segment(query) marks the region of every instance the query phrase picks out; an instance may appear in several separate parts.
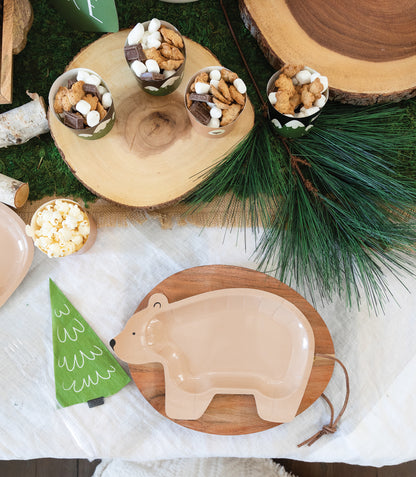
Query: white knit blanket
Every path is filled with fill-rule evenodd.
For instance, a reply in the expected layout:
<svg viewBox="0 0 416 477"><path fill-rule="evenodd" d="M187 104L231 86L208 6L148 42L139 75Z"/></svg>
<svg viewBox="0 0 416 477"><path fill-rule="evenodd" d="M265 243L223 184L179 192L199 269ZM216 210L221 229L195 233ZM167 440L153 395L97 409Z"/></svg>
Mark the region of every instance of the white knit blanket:
<svg viewBox="0 0 416 477"><path fill-rule="evenodd" d="M92 477L296 477L295 475L286 471L282 465L274 463L271 459L257 458L208 458L200 459L186 459L166 460L154 462L143 462L141 463L116 459L114 460L105 460L100 463L96 469Z"/></svg>

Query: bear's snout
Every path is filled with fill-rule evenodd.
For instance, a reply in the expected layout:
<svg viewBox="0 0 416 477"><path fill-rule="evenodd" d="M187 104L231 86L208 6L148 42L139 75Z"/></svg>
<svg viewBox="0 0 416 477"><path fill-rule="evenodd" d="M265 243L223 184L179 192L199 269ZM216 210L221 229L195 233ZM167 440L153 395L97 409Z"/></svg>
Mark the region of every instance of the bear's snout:
<svg viewBox="0 0 416 477"><path fill-rule="evenodd" d="M115 339L111 339L109 343L112 349L114 349L114 347L116 343Z"/></svg>

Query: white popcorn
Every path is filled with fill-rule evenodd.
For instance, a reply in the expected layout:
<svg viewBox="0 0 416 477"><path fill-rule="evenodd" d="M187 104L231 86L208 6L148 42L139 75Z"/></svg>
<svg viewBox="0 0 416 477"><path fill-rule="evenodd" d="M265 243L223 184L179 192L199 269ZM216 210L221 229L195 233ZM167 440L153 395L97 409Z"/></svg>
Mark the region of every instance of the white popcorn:
<svg viewBox="0 0 416 477"><path fill-rule="evenodd" d="M142 62L138 60L134 60L130 66L133 72L134 72L139 78L142 73L147 72L147 68L145 64Z"/></svg>
<svg viewBox="0 0 416 477"><path fill-rule="evenodd" d="M210 114L211 118L217 118L217 119L221 118L222 114L222 110L217 107L214 107L210 109Z"/></svg>
<svg viewBox="0 0 416 477"><path fill-rule="evenodd" d="M200 82L196 82L195 87L195 92L198 94L204 94L208 93L210 89L210 85L207 83Z"/></svg>
<svg viewBox="0 0 416 477"><path fill-rule="evenodd" d="M91 109L91 105L86 101L81 99L77 104L76 103L75 109L83 115L85 116L86 115L90 112Z"/></svg>
<svg viewBox="0 0 416 477"><path fill-rule="evenodd" d="M276 104L277 100L276 96L276 92L271 92L270 94L269 92L268 98L270 102L272 105Z"/></svg>
<svg viewBox="0 0 416 477"><path fill-rule="evenodd" d="M81 71L78 71L76 79L78 81L82 81L86 82L86 80L90 75L90 73L84 70L79 70Z"/></svg>
<svg viewBox="0 0 416 477"><path fill-rule="evenodd" d="M102 85L99 85L98 88L98 90L101 96L104 94L108 91L107 88Z"/></svg>
<svg viewBox="0 0 416 477"><path fill-rule="evenodd" d="M326 101L326 97L324 95L320 95L322 96L316 100L315 99L314 106L321 108L325 105Z"/></svg>
<svg viewBox="0 0 416 477"><path fill-rule="evenodd" d="M144 33L144 29L143 24L139 23L135 25L135 26L129 33L127 39L128 45L134 45L138 44L141 39L143 38Z"/></svg>
<svg viewBox="0 0 416 477"><path fill-rule="evenodd" d="M211 85L217 89L218 89L219 84L219 80L211 79L210 81L210 85Z"/></svg>
<svg viewBox="0 0 416 477"><path fill-rule="evenodd" d="M62 228L56 233L57 239L58 239L60 243L67 242L71 240L73 236L73 232L70 230L66 228Z"/></svg>
<svg viewBox="0 0 416 477"><path fill-rule="evenodd" d="M63 227L68 228L66 229L74 230L77 226L79 221L74 217L69 215L68 215L62 223Z"/></svg>
<svg viewBox="0 0 416 477"><path fill-rule="evenodd" d="M161 22L157 18L153 18L150 22L148 26L148 30L150 33L157 32L161 26Z"/></svg>
<svg viewBox="0 0 416 477"><path fill-rule="evenodd" d="M78 246L83 244L84 240L82 235L80 234L72 234L71 242Z"/></svg>
<svg viewBox="0 0 416 477"><path fill-rule="evenodd" d="M221 72L219 70L215 69L210 72L209 76L211 80L219 81L221 78Z"/></svg>
<svg viewBox="0 0 416 477"><path fill-rule="evenodd" d="M106 92L102 97L102 104L105 109L107 109L111 107L112 103L112 97L110 92Z"/></svg>
<svg viewBox="0 0 416 477"><path fill-rule="evenodd" d="M207 125L209 127L216 128L220 127L220 120L218 118L214 118L212 117Z"/></svg>
<svg viewBox="0 0 416 477"><path fill-rule="evenodd" d="M302 70L298 72L295 77L299 84L304 85L302 84L307 84L311 82L311 73L307 70Z"/></svg>
<svg viewBox="0 0 416 477"><path fill-rule="evenodd" d="M246 86L244 82L241 78L237 78L233 83L235 87L240 94L245 94L247 90Z"/></svg>
<svg viewBox="0 0 416 477"><path fill-rule="evenodd" d="M85 79L85 83L89 84L94 85L97 87L101 84L101 79L97 76L93 74L90 74L86 80Z"/></svg>
<svg viewBox="0 0 416 477"><path fill-rule="evenodd" d="M79 224L78 229L81 235L85 237L86 237L89 235L90 231L90 226L88 221L86 219Z"/></svg>
<svg viewBox="0 0 416 477"><path fill-rule="evenodd" d="M158 64L155 60L151 59L147 59L145 63L147 70L152 73L160 73L160 69Z"/></svg>
<svg viewBox="0 0 416 477"><path fill-rule="evenodd" d="M26 233L33 238L36 246L50 257L62 257L78 251L86 241L90 233L90 226L88 218L83 210L76 204L58 198L57 200L38 211L32 220L32 226L26 226Z"/></svg>

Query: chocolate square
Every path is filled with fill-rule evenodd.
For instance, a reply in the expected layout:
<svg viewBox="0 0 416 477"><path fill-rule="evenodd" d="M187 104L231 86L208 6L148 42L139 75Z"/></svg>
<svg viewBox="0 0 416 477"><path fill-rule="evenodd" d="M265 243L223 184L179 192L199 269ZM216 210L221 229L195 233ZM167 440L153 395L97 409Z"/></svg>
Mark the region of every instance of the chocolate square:
<svg viewBox="0 0 416 477"><path fill-rule="evenodd" d="M97 86L90 84L84 83L83 88L84 92L87 94L91 94L98 97L99 101L101 101L101 95L98 90Z"/></svg>
<svg viewBox="0 0 416 477"><path fill-rule="evenodd" d="M209 109L206 107L204 103L198 102L194 101L196 102L193 102L189 109L192 114L193 114L198 121L205 125L207 125L209 122L211 118Z"/></svg>
<svg viewBox="0 0 416 477"><path fill-rule="evenodd" d="M145 72L140 75L140 79L144 81L159 81L164 79L164 75L160 73L149 72Z"/></svg>
<svg viewBox="0 0 416 477"><path fill-rule="evenodd" d="M148 59L147 58L144 52L142 45L140 43L136 45L130 45L132 46L126 45L124 48L125 57L127 61L132 62L136 60L138 60L144 62Z"/></svg>
<svg viewBox="0 0 416 477"><path fill-rule="evenodd" d="M64 118L63 120L64 124L74 129L83 129L84 127L84 122L83 117L76 114L70 112L64 111Z"/></svg>
<svg viewBox="0 0 416 477"><path fill-rule="evenodd" d="M199 94L192 92L191 94L190 92L189 99L192 101L196 101L208 103L208 102L212 102L213 96L209 94Z"/></svg>

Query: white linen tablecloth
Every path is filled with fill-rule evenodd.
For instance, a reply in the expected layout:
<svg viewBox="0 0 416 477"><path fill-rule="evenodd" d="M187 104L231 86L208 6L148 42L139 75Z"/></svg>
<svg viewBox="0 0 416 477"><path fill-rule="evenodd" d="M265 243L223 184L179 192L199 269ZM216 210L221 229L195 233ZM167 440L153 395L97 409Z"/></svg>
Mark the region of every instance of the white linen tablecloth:
<svg viewBox="0 0 416 477"><path fill-rule="evenodd" d="M333 303L317 303L316 307L330 330L337 355L349 369L351 384L351 399L337 433L323 437L311 447L297 448L297 444L329 422L329 412L322 398L290 423L259 433L240 436L215 436L186 429L161 416L146 401L132 382L116 394L108 398L103 406L90 409L85 403L57 410L54 385L50 302L48 279L52 278L105 343L120 332L143 298L155 285L172 274L190 267L211 264L228 264L256 269L256 263L250 258L255 246L252 232L247 232L245 241L241 230L224 231L218 228L201 228L190 225L162 229L158 221L153 218L142 224L130 224L126 227L99 228L96 244L86 254L62 259L50 259L37 250L29 273L14 294L0 310L0 459L24 459L45 457L68 458L115 458L136 461L212 456L289 458L306 461L342 462L379 466L416 459L416 292L416 280L408 275L403 278L409 292L386 273L387 280L395 299L386 304L384 313L378 316L363 305L361 310L347 309L344 300L336 298ZM326 391L338 410L342 404L345 388L343 372L337 367Z"/></svg>

